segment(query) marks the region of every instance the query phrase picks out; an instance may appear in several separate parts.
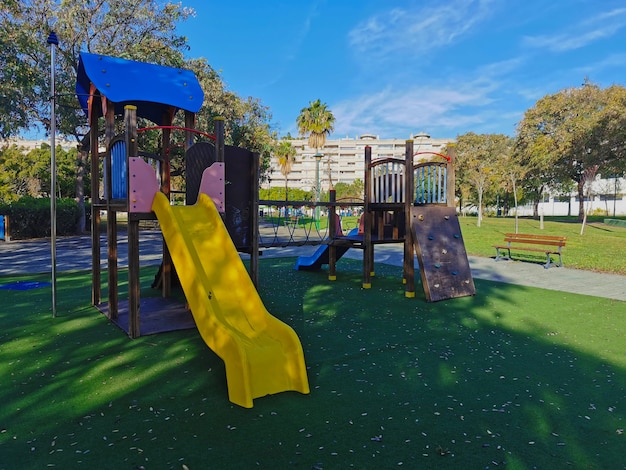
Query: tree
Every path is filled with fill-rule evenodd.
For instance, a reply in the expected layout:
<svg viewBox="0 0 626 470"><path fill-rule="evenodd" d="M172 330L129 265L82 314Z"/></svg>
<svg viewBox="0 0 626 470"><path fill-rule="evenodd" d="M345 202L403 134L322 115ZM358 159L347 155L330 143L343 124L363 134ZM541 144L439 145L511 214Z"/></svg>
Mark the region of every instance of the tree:
<svg viewBox="0 0 626 470"><path fill-rule="evenodd" d="M9 31L16 40L10 49L10 58L2 60L20 65L12 73L18 79L12 84L19 93L28 98L32 107L28 112L28 119L12 130L28 129L39 125L49 131L49 52L46 38L51 30L55 30L59 40L56 72L59 107L57 111L59 133L80 140L85 133L86 119L77 106L74 89L80 51L120 56L124 58L147 61L165 65L180 66L184 64L183 52L188 49L185 38L175 33L176 24L193 14L192 10L173 3L163 3L153 0L112 0L95 2L80 0L24 0L3 2L8 6L2 9L0 24Z"/></svg>
<svg viewBox="0 0 626 470"><path fill-rule="evenodd" d="M13 145L0 152L0 202L13 202L23 196L40 197L48 197L50 192L50 147L46 143L40 147L26 152L23 148ZM76 147L65 151L60 145L56 147L57 164L57 196L65 198L72 197L74 190L77 155Z"/></svg>
<svg viewBox="0 0 626 470"><path fill-rule="evenodd" d="M75 95L75 85L80 51L84 51L181 67L184 63L183 52L188 49L185 38L175 33L176 24L193 14L192 10L173 3L163 3L153 0L105 0L96 2L80 0L24 0L20 1L8 0L0 13L0 25L11 33L16 42L10 49L10 58L2 61L20 65L11 69L11 73L17 80L10 85L25 98L21 101L7 101L7 106L16 109L23 109L23 113L0 127L13 135L24 129L41 128L47 133L50 128L49 98L50 94L49 71L49 52L46 38L51 30L55 31L59 40L56 70L56 89L58 97L56 115L58 121L56 127L59 134L81 141L87 132L87 122L83 112L78 107ZM85 180L79 176L76 180L77 201L84 219L83 187L80 183Z"/></svg>
<svg viewBox="0 0 626 470"><path fill-rule="evenodd" d="M260 100L250 97L243 99L233 92L227 90L220 76L203 58L189 60L185 66L194 72L205 94L203 105L197 115L196 128L212 133L214 119L219 116L225 119L225 144L242 147L259 154L261 158L260 167L262 179L266 179L271 157L273 146L276 136L270 125L272 116L268 107L262 104Z"/></svg>
<svg viewBox="0 0 626 470"><path fill-rule="evenodd" d="M0 10L0 28L3 32L0 36L0 48L2 52L0 56L0 139L4 139L17 134L23 129L27 129L32 125L33 115L37 95L36 90L42 85L40 73L36 73L29 67L24 67L25 52L34 49L33 38L19 23L11 21L20 9L20 4L16 1L4 1Z"/></svg>
<svg viewBox="0 0 626 470"><path fill-rule="evenodd" d="M626 142L623 136L623 126L626 122L626 90L617 84L604 90L585 79L583 85L562 90L539 100L534 107L526 111L523 119L518 126L516 147L518 152L530 161L547 183L554 187L565 184L569 181L576 182L579 199L579 219L583 220L585 212L584 202L585 176L587 170L595 168L599 171L623 168Z"/></svg>
<svg viewBox="0 0 626 470"><path fill-rule="evenodd" d="M56 31L59 41L56 70L58 99L57 120L57 132L80 142L87 133L87 119L77 103L74 90L80 51L84 51L171 66L189 68L195 72L205 93L205 101L198 117L198 128L212 132L214 116L225 117L225 140L227 144L243 146L262 155L261 171L268 167L272 137L269 110L254 98L241 99L234 93L227 91L219 76L204 59L185 60L185 52L189 49L186 38L176 33L176 25L195 14L194 10L174 2L155 0L103 0L99 1L71 0L5 0L0 11L0 23L4 36L0 39L3 52L0 61L0 138L18 134L24 130L38 127L47 132L50 127L49 100L49 50L46 39L51 29ZM78 196L84 192L78 176L76 187ZM181 162L177 167L182 175L183 167Z"/></svg>
<svg viewBox="0 0 626 470"><path fill-rule="evenodd" d="M300 113L297 118L296 122L300 135L305 136L308 134L308 144L310 148L315 148L317 152L324 147L327 136L333 132L334 128L335 118L331 111L327 109L326 104L318 100L309 102L309 106L301 109ZM332 181L330 163L330 156L327 160L327 165L329 184L329 189L332 189Z"/></svg>
<svg viewBox="0 0 626 470"><path fill-rule="evenodd" d="M528 170L523 161L515 156L513 149L514 142L512 138L506 137L502 145L502 151L498 163L501 176L501 186L505 189L511 191L513 196L515 216L515 233L518 233L518 197L519 181L524 178Z"/></svg>
<svg viewBox="0 0 626 470"><path fill-rule="evenodd" d="M296 148L294 148L290 142L286 140L281 140L275 147L274 153L278 159L281 174L285 177L285 200L288 201L288 175L291 173L292 167L295 162L295 157L297 153Z"/></svg>
<svg viewBox="0 0 626 470"><path fill-rule="evenodd" d="M457 166L456 173L466 186L471 186L476 193L478 214L477 224L480 228L482 218L485 193L500 179L499 174L501 166L501 162L510 150L510 138L501 134L476 134L471 132L457 137L457 155L456 162Z"/></svg>
<svg viewBox="0 0 626 470"><path fill-rule="evenodd" d="M587 198L589 201L589 205L591 208L591 186L593 182L596 178L598 166L592 166L585 169L582 177L583 183L583 187L587 187ZM586 224L587 216L587 210L585 210L581 226L580 234L583 235Z"/></svg>
<svg viewBox="0 0 626 470"><path fill-rule="evenodd" d="M335 118L331 111L327 109L327 105L319 100L313 102L309 102L309 107L302 108L296 121L300 134L304 136L308 133L308 146L317 150L324 147L327 137L334 129Z"/></svg>

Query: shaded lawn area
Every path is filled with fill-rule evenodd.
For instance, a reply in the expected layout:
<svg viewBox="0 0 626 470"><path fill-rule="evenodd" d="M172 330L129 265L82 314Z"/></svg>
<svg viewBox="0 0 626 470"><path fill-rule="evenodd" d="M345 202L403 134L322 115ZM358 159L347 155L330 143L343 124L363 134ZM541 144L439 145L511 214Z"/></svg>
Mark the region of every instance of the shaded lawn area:
<svg viewBox="0 0 626 470"><path fill-rule="evenodd" d="M427 304L418 284L417 299L405 299L400 268L378 264L372 290L361 290L361 262L341 260L337 282L327 282L325 272L294 272L294 258L262 260L260 293L269 311L295 329L303 344L312 394L288 392L257 399L252 409L241 408L228 402L223 362L205 346L195 329L131 339L90 306L90 275L86 273L60 273L58 281L58 318L50 318L50 287L21 291L0 289L0 468L113 468L117 469L284 468L460 468L623 468L626 464L626 343L623 334L626 323L625 302L477 280L477 296ZM22 281L47 281L46 276L0 277L0 284ZM142 285L149 286L157 268L143 268Z"/></svg>

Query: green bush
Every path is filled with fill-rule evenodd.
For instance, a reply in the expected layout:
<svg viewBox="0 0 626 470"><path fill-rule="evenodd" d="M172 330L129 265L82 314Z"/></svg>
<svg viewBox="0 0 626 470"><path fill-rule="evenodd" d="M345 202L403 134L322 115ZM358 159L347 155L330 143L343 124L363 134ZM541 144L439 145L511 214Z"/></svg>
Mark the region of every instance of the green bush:
<svg viewBox="0 0 626 470"><path fill-rule="evenodd" d="M51 232L50 223L50 200L46 198L37 198L26 196L9 204L0 204L0 213L9 216L10 222L10 235L12 239L24 239L49 237ZM57 235L62 236L75 234L79 215L79 209L75 200L70 198L57 199ZM86 211L89 211L86 203Z"/></svg>

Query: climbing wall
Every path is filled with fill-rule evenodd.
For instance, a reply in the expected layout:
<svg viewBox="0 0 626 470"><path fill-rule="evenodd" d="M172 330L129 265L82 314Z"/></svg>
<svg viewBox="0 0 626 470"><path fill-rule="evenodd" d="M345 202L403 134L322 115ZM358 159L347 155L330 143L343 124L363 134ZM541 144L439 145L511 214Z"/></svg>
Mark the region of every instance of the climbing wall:
<svg viewBox="0 0 626 470"><path fill-rule="evenodd" d="M475 294L475 288L455 208L433 205L425 205L411 207L411 230L419 263L422 282L427 300L432 302Z"/></svg>

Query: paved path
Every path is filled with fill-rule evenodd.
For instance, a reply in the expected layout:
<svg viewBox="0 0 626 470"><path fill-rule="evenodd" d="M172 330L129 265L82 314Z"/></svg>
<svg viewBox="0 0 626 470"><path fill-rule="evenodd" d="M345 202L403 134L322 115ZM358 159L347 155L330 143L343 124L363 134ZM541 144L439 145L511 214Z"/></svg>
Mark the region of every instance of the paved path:
<svg viewBox="0 0 626 470"><path fill-rule="evenodd" d="M515 261L503 261L495 262L494 259L470 256L469 261L474 278L588 295L626 301L626 276L591 272L566 268L555 268L545 269L539 264ZM0 242L0 276L7 275L51 272L51 248L49 240ZM91 241L89 236L61 238L57 239L57 271L86 270L91 269ZM140 238L140 261L142 265L156 265L160 263L162 248L160 231L142 231ZM402 265L403 248L401 244L377 245L375 252L375 261L398 266ZM263 258L310 255L316 250L317 246L301 246L299 247L273 248L264 250ZM118 239L118 266L123 267L127 266L126 236L122 233ZM102 254L102 268L106 269L107 262L106 251L106 236L101 238ZM347 252L344 257L354 259L362 259L362 251L354 249Z"/></svg>

